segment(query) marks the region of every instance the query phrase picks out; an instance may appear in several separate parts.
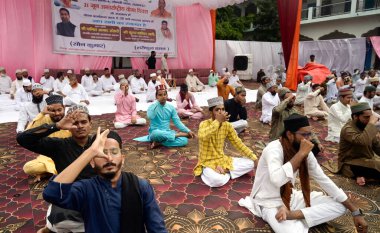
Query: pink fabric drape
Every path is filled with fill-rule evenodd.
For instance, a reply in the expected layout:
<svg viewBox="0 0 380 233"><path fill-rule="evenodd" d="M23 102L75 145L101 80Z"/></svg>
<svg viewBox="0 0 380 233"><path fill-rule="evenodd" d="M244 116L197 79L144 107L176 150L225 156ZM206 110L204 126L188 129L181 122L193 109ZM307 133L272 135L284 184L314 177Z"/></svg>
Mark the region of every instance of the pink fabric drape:
<svg viewBox="0 0 380 233"><path fill-rule="evenodd" d="M101 69L112 66L112 57L88 56L52 54L53 45L52 34L51 7L51 0L19 0L15 1L7 0L0 2L0 65L6 68L8 75L15 79L14 73L16 69L26 68L36 81L39 81L44 68L64 69L73 68L75 73L79 73L80 69L87 67L91 69Z"/></svg>
<svg viewBox="0 0 380 233"><path fill-rule="evenodd" d="M380 36L372 36L374 37L370 37L371 42L374 49L378 57L380 58Z"/></svg>
<svg viewBox="0 0 380 233"><path fill-rule="evenodd" d="M212 28L209 8L207 10L199 4L195 4L195 5L179 7L176 8L176 24L177 46L177 58L168 58L168 63L169 69L178 68L211 68L212 64L213 45ZM143 69L147 69L147 65L145 63L146 58L131 58L132 68L141 70ZM156 69L161 69L161 64L160 57L157 57Z"/></svg>

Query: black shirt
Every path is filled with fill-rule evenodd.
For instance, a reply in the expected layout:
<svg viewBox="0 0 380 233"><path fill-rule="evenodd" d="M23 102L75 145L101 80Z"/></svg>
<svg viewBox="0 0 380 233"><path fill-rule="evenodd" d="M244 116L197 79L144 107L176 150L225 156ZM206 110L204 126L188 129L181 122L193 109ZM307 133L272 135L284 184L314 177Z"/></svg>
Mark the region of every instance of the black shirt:
<svg viewBox="0 0 380 233"><path fill-rule="evenodd" d="M225 111L229 113L230 116L229 121L230 122L234 122L240 120L246 120L247 118L247 112L245 107L240 104L236 102L234 98L233 98L225 101L224 105L225 107Z"/></svg>
<svg viewBox="0 0 380 233"><path fill-rule="evenodd" d="M36 132L42 129L46 129L48 125L45 124L38 127L31 129L25 131L17 135L17 142L23 147L33 152L47 156L51 158L54 162L58 173L62 172L63 170L73 162L87 149L91 146L91 142L90 137L87 143L84 147L78 145L72 137L66 138L51 138L46 136L60 130L54 127L50 127L47 131L40 133ZM88 164L81 172L77 178L77 180L83 179L90 178L96 175L95 170Z"/></svg>
<svg viewBox="0 0 380 233"><path fill-rule="evenodd" d="M57 35L59 35L67 37L72 37L76 36L74 34L76 26L70 22L60 22L62 23L57 23Z"/></svg>
<svg viewBox="0 0 380 233"><path fill-rule="evenodd" d="M155 69L156 63L156 58L154 56L150 56L147 61L148 69Z"/></svg>

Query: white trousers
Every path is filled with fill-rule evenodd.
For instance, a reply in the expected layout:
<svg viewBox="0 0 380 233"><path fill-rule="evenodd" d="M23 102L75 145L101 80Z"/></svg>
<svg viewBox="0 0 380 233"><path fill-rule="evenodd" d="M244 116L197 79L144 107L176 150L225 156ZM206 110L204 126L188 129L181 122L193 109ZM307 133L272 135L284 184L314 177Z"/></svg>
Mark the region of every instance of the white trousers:
<svg viewBox="0 0 380 233"><path fill-rule="evenodd" d="M246 120L242 120L242 119L234 122L230 122L235 130L238 134L242 132L244 129L248 127L248 122Z"/></svg>
<svg viewBox="0 0 380 233"><path fill-rule="evenodd" d="M269 223L274 232L279 233L308 233L309 228L332 220L345 214L346 209L341 203L337 202L330 197L325 195L321 192L311 192L311 207L306 208L303 196L302 191L294 190L291 199L291 203L290 210L301 210L305 218L306 219L300 220L289 220L278 222L275 216L278 212L278 208L262 208L262 219Z"/></svg>
<svg viewBox="0 0 380 233"><path fill-rule="evenodd" d="M114 125L114 127L118 129L127 127L129 125L133 125L133 124L132 123L128 124L119 122L115 122ZM137 120L136 118L136 123L134 125L141 125L145 125L146 123L146 119L142 118L138 118Z"/></svg>
<svg viewBox="0 0 380 233"><path fill-rule="evenodd" d="M234 158L236 157L232 158L233 162L233 170L229 171L229 173L222 174L218 173L213 169L208 167L203 168L203 171L201 175L201 178L204 183L210 187L220 187L226 184L230 179L234 179L239 177L253 170L254 166L254 164L253 160L246 158Z"/></svg>

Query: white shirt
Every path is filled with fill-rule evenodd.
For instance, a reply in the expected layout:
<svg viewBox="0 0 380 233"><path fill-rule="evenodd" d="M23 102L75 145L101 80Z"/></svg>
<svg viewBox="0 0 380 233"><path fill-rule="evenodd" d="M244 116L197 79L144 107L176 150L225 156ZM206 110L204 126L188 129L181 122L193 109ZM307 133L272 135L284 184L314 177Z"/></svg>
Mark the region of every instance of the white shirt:
<svg viewBox="0 0 380 233"><path fill-rule="evenodd" d="M16 78L17 79L13 81L11 87L11 91L10 93L14 95L16 94L16 93L19 89L23 89L23 82L22 78L21 80L19 80Z"/></svg>
<svg viewBox="0 0 380 233"><path fill-rule="evenodd" d="M100 79L101 81L102 79L103 86L103 90L105 91L109 91L114 89L114 84L116 84L116 80L115 79L111 74L108 78L104 76L106 75L102 75Z"/></svg>
<svg viewBox="0 0 380 233"><path fill-rule="evenodd" d="M81 79L81 85L86 89L84 90L88 91L92 90L94 82L93 83L93 79L92 75L86 76L87 75L83 75Z"/></svg>
<svg viewBox="0 0 380 233"><path fill-rule="evenodd" d="M378 118L380 118L380 115L374 111L373 112L374 98L370 99L366 98L364 95L360 98L359 102L367 102L372 110L373 114Z"/></svg>
<svg viewBox="0 0 380 233"><path fill-rule="evenodd" d="M344 105L339 101L331 106L329 111L328 120L328 135L326 139L330 138L331 137L335 137L339 138L341 130L345 123L351 119L351 110L349 105Z"/></svg>
<svg viewBox="0 0 380 233"><path fill-rule="evenodd" d="M10 93L11 88L12 84L12 81L10 77L6 75L5 76L1 76L0 74L0 93L2 94L6 93Z"/></svg>
<svg viewBox="0 0 380 233"><path fill-rule="evenodd" d="M293 172L293 168L290 162L284 163L283 149L279 139L271 142L265 147L259 160L258 166L256 170L256 175L251 194L250 196L240 200L238 203L248 208L251 212L257 216L262 217L261 209L260 206L267 208L275 208L284 205L281 197L280 190L281 186L290 181L294 186L299 171ZM338 202L342 202L346 200L347 196L342 189L341 189L328 177L324 173L312 152L310 152L307 158L307 165L310 178L314 179L325 192L335 200ZM293 199L291 199L291 206Z"/></svg>
<svg viewBox="0 0 380 233"><path fill-rule="evenodd" d="M363 79L358 79L355 84L355 92L354 90L355 95L357 95L362 96L365 88L367 86L367 82L368 82L367 78Z"/></svg>
<svg viewBox="0 0 380 233"><path fill-rule="evenodd" d="M132 74L133 75L128 76L127 81L128 79L129 84L130 84L132 79L136 77Z"/></svg>
<svg viewBox="0 0 380 233"><path fill-rule="evenodd" d="M239 82L238 84L239 79L238 75L232 75L229 77L229 81L228 85L230 85L235 88L241 86L242 86Z"/></svg>
<svg viewBox="0 0 380 233"><path fill-rule="evenodd" d="M50 76L49 78L45 78L45 76L42 76L40 80L40 84L42 84L44 90L46 91L50 91L54 89L54 81L55 81L54 77Z"/></svg>
<svg viewBox="0 0 380 233"><path fill-rule="evenodd" d="M53 84L54 92L62 91L66 85L68 85L69 82L68 81L65 77L62 81L57 78L54 82Z"/></svg>
<svg viewBox="0 0 380 233"><path fill-rule="evenodd" d="M306 85L304 82L302 82L298 84L296 96L296 102L299 103L303 103L303 102L305 98L312 90L309 81Z"/></svg>
<svg viewBox="0 0 380 233"><path fill-rule="evenodd" d="M62 91L65 96L68 97L74 102L78 103L83 100L89 100L88 94L87 93L81 84L78 83L78 86L74 88L73 88L68 84L64 87L63 91Z"/></svg>
<svg viewBox="0 0 380 233"><path fill-rule="evenodd" d="M30 102L26 103L25 105L21 107L16 131L17 133L22 132L24 131L26 126L28 122L30 122L44 109L46 105L46 101L44 99L41 103L37 104ZM38 107L39 104L39 109Z"/></svg>
<svg viewBox="0 0 380 233"><path fill-rule="evenodd" d="M32 93L30 92L24 92L26 91L22 88L16 92L15 98L17 107L21 109L25 104L32 101Z"/></svg>
<svg viewBox="0 0 380 233"><path fill-rule="evenodd" d="M142 77L140 78L133 77L130 84L131 85L132 93L138 94L139 93L144 93L146 91L147 87L147 85ZM143 91L140 89L143 88Z"/></svg>
<svg viewBox="0 0 380 233"><path fill-rule="evenodd" d="M167 59L164 57L162 57L161 60L161 69L164 70L166 69L166 73L170 72L169 71L168 64L167 63Z"/></svg>
<svg viewBox="0 0 380 233"><path fill-rule="evenodd" d="M95 83L93 80L92 85L90 89L92 92L92 90L97 91L103 91L103 85L102 81L98 79L99 80Z"/></svg>
<svg viewBox="0 0 380 233"><path fill-rule="evenodd" d="M336 85L335 79L332 78L332 79L327 82L327 89L326 100L330 100L335 99L338 97L338 93L339 93L338 89Z"/></svg>
<svg viewBox="0 0 380 233"><path fill-rule="evenodd" d="M280 104L280 100L277 93L273 96L270 92L267 92L263 95L262 100L262 114L260 118L260 121L267 123L271 122L273 108Z"/></svg>
<svg viewBox="0 0 380 233"><path fill-rule="evenodd" d="M147 95L146 100L149 101L153 101L157 98L155 97L156 91L156 86L162 85L161 84L157 79L155 84L154 84L151 79L148 84L147 91Z"/></svg>

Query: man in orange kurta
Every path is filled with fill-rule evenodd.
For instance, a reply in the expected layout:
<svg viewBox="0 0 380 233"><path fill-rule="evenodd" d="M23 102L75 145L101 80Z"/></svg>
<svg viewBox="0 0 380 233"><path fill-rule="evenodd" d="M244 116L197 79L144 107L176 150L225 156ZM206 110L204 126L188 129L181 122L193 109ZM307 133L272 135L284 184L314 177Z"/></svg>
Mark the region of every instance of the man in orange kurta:
<svg viewBox="0 0 380 233"><path fill-rule="evenodd" d="M224 75L224 77L218 81L216 87L217 85L218 96L219 96L223 97L224 101L228 100L230 93L233 97L235 95L235 91L233 87L229 85L228 86L229 79L229 75L227 74L228 75Z"/></svg>

